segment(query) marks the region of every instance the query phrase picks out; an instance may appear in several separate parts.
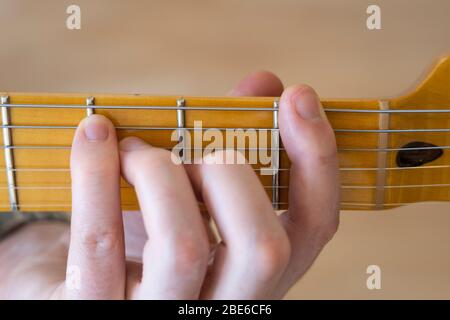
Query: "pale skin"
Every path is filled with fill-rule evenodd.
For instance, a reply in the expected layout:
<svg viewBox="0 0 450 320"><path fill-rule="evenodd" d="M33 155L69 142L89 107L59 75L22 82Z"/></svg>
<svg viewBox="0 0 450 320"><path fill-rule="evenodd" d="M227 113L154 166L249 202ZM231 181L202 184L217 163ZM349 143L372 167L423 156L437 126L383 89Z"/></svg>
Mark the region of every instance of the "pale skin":
<svg viewBox="0 0 450 320"><path fill-rule="evenodd" d="M0 243L0 298L65 299L279 299L304 275L327 242L334 236L339 223L339 177L335 137L314 90L304 85L294 86L284 90L280 80L269 72L258 72L243 79L229 94L239 96L281 96L279 118L280 134L292 163L290 183L290 208L278 216L250 165L234 164L175 165L172 161L169 152L149 145L137 138L128 138L118 143L113 125L105 117L95 115L83 120L76 131L71 156L72 190L72 222L70 227L62 223L50 222L32 223L16 231ZM119 182L120 174L135 187L142 213L120 211ZM198 207L198 200L204 201L221 237L220 243L211 243L210 231ZM70 285L65 273L73 274L74 267L79 271L79 286Z"/></svg>

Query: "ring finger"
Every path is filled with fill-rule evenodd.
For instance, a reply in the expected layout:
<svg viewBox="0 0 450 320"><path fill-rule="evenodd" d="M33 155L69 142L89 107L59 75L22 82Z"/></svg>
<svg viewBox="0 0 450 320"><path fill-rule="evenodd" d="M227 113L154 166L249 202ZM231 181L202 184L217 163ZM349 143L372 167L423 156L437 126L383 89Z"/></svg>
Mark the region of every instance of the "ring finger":
<svg viewBox="0 0 450 320"><path fill-rule="evenodd" d="M267 298L266 294L274 289L289 260L290 250L289 242L285 232L278 220L265 191L251 167L247 164L212 164L216 161L226 163L225 160L234 159L238 163L244 163L243 154L230 150L217 152L204 158L203 164L197 165L185 165L193 186L198 195L203 199L218 228L222 241L217 249L213 266L207 282L203 289L202 298L213 299L258 299Z"/></svg>

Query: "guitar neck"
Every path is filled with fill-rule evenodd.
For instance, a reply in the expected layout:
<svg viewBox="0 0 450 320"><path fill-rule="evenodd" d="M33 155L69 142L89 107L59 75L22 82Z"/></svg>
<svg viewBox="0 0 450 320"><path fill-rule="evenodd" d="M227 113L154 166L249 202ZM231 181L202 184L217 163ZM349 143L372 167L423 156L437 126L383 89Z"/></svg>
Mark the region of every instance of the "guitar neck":
<svg viewBox="0 0 450 320"><path fill-rule="evenodd" d="M129 136L138 136L154 146L171 150L177 147L185 161L202 154L210 142L206 139L196 145L186 145L186 140L180 145L180 138L188 134L197 135L214 128L225 134L225 142L233 142L232 147L244 153L249 159L257 149L257 157L251 163L276 209L286 209L288 205L290 163L279 136L277 116L277 98L233 97L163 97L140 95L61 94L24 94L3 92L1 96L2 124L1 137L3 144L0 150L0 211L71 211L71 184L69 162L71 141L77 125L86 116L93 113L107 116L116 126L119 139ZM447 151L450 147L450 58L444 58L436 67L428 78L412 93L399 98L384 100L323 100L322 104L335 131L340 165L341 187L341 208L346 209L387 209L406 204L422 201L448 201L450 193L450 159ZM138 209L134 188L122 181L121 196L124 211ZM234 142L236 137L227 137L225 132L237 130L251 135L253 131L257 138L251 146L251 139ZM228 143L214 148L229 148ZM265 157L271 161L262 161L261 151Z"/></svg>
<svg viewBox="0 0 450 320"><path fill-rule="evenodd" d="M216 128L225 134L225 130L238 129L245 131L264 132L268 137L267 155L274 160L265 165L258 159L252 164L276 209L284 209L288 207L289 160L281 142L276 144L275 137L279 134L276 126L277 98L244 98L160 97L139 95L64 95L3 93L3 116L2 137L4 142L0 159L0 166L4 172L0 175L0 201L3 211L13 209L23 211L69 211L71 204L70 175L69 166L70 148L75 128L84 117L91 113L100 114L109 118L116 126L119 139L129 136L137 136L155 146L172 150L179 142L173 138L173 132L190 132L201 136L205 130ZM377 111L388 110L392 101L367 100L326 100L322 102L336 134L340 162L342 209L382 209L423 200L446 200L446 193L435 190L449 190L443 187L432 189L418 186L431 184L444 168L439 168L440 159L426 167L400 167L396 161L399 147L416 139L408 132L389 132L395 129L391 114ZM134 189L122 180L122 201L124 210L138 210ZM194 145L184 146L184 157L201 154L209 143L204 141L196 149ZM255 147L248 142L234 146L249 157L254 148L261 148L261 138L257 138ZM430 182L424 183L424 169L429 175ZM202 130L196 130L200 121Z"/></svg>

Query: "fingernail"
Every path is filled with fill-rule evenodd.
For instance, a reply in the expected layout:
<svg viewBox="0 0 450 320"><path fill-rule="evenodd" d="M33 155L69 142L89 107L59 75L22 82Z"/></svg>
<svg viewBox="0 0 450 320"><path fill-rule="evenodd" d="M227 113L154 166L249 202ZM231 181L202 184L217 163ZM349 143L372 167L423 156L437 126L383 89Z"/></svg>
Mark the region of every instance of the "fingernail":
<svg viewBox="0 0 450 320"><path fill-rule="evenodd" d="M303 89L298 92L293 98L297 113L303 118L307 120L317 120L322 119L325 115L319 99L316 93L311 89Z"/></svg>
<svg viewBox="0 0 450 320"><path fill-rule="evenodd" d="M88 141L103 141L107 139L109 134L109 129L107 123L102 119L94 115L92 115L86 119L83 125L84 125L84 132L86 137Z"/></svg>

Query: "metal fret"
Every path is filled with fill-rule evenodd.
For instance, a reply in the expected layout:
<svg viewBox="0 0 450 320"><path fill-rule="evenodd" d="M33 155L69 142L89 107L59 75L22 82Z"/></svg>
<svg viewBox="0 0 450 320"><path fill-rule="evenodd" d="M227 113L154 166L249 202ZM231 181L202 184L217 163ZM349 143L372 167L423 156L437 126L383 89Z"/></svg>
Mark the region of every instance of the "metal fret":
<svg viewBox="0 0 450 320"><path fill-rule="evenodd" d="M92 106L96 105L95 104L95 98L93 97L89 97L86 99L87 111L87 116L90 116L94 114L95 112L94 108Z"/></svg>
<svg viewBox="0 0 450 320"><path fill-rule="evenodd" d="M185 152L186 148L186 144L185 125L185 110L183 109L185 106L185 100L181 98L177 100L177 130L178 142L182 144L182 148L180 151L182 162L185 162L186 158Z"/></svg>
<svg viewBox="0 0 450 320"><path fill-rule="evenodd" d="M7 185L9 196L10 207L11 211L18 211L18 206L16 189L14 168L13 151L10 147L12 146L11 131L9 128L4 128L2 129L3 137L3 143L6 148L4 149L5 165L6 174L7 180ZM10 125L10 121L9 108L2 106L5 104L9 104L9 96L2 96L0 101L2 105L1 109L2 117L2 122L3 126L7 126Z"/></svg>
<svg viewBox="0 0 450 320"><path fill-rule="evenodd" d="M272 130L272 140L271 144L273 149L271 152L272 156L272 201L274 209L277 210L279 209L279 168L280 166L279 161L280 153L279 149L280 143L280 139L278 119L278 115L279 101L275 99L274 103L273 122L273 128L278 130Z"/></svg>
<svg viewBox="0 0 450 320"><path fill-rule="evenodd" d="M384 204L385 196L386 175L387 159L387 152L379 152L377 155L377 165L379 169L377 172L376 181L376 186L375 203L377 209L382 209ZM380 133L378 137L378 149L387 149L389 146L389 133ZM379 129L384 130L389 130L389 113L380 113L379 116ZM379 106L381 111L389 110L389 101L379 101Z"/></svg>

